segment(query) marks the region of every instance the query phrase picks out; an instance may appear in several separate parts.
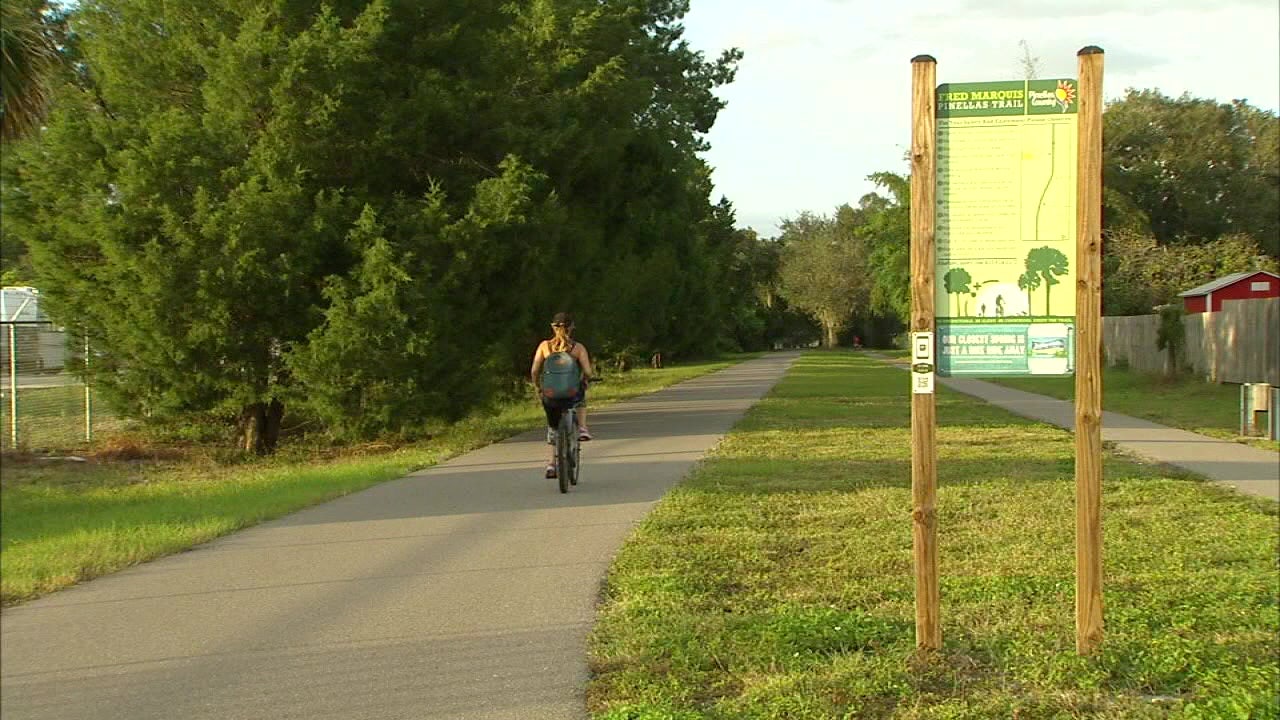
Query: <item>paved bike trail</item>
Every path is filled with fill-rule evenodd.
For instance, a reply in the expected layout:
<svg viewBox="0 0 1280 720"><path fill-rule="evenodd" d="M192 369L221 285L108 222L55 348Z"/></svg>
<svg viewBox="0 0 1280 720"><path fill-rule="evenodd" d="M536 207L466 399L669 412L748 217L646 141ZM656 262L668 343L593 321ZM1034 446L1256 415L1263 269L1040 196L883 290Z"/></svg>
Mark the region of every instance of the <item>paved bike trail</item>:
<svg viewBox="0 0 1280 720"><path fill-rule="evenodd" d="M1206 436L1105 410L1102 419L1102 439L1131 454L1144 459L1178 467L1203 476L1213 482L1235 488L1238 492L1280 501L1280 456L1275 452ZM1074 431L1075 401L1066 401L969 378L945 378L940 381L953 389L976 397L1020 415Z"/></svg>
<svg viewBox="0 0 1280 720"><path fill-rule="evenodd" d="M1102 439L1123 451L1146 460L1174 466L1202 476L1213 482L1231 487L1242 493L1280 501L1280 453L1210 437L1105 410L1102 419ZM972 378L938 377L941 384L1022 416L1074 431L1075 415L1074 401L1057 399ZM874 357L905 370L909 369L909 361L869 353Z"/></svg>
<svg viewBox="0 0 1280 720"><path fill-rule="evenodd" d="M540 474L548 453L542 430L527 433L423 471L59 593L0 613L0 717L9 720L41 718L218 718L529 720L584 717L583 692L588 676L584 646L607 565L635 523L779 379L797 355L773 354L590 414L595 441L585 444L582 483L565 496Z"/></svg>

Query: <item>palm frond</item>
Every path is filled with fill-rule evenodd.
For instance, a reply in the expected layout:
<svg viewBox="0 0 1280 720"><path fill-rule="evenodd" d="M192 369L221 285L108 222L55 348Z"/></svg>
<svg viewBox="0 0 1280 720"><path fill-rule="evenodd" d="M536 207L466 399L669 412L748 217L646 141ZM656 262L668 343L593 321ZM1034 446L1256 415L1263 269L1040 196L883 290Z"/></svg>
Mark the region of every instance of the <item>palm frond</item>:
<svg viewBox="0 0 1280 720"><path fill-rule="evenodd" d="M59 54L46 27L40 8L10 0L0 4L0 138L11 140L32 132L39 126L49 102L50 92L50 76L59 62Z"/></svg>

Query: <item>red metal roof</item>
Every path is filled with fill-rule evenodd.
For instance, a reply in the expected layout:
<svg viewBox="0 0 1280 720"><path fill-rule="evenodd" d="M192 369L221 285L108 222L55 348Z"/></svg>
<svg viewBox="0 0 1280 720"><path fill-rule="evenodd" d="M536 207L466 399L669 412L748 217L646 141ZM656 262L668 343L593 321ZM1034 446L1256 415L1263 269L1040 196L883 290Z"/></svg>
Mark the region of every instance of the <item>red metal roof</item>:
<svg viewBox="0 0 1280 720"><path fill-rule="evenodd" d="M1179 293L1177 297L1190 297L1206 295L1258 274L1266 275L1279 280L1280 276L1268 271L1256 270L1230 274L1192 289Z"/></svg>

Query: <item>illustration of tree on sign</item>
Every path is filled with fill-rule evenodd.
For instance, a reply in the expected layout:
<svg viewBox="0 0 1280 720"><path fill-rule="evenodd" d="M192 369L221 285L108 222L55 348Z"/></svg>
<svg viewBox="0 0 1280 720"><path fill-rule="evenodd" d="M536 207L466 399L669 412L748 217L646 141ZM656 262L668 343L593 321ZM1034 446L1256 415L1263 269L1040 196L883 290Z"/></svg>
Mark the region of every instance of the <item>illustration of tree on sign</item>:
<svg viewBox="0 0 1280 720"><path fill-rule="evenodd" d="M1050 303L1050 296L1052 285L1059 284L1058 277L1067 273L1068 267L1068 259L1064 253L1047 245L1030 251L1026 259L1026 268L1028 272L1036 273L1044 280L1046 295L1045 316L1052 315Z"/></svg>
<svg viewBox="0 0 1280 720"><path fill-rule="evenodd" d="M1030 270L1026 270L1018 279L1018 286L1027 292L1028 306L1027 314L1032 316L1032 292L1037 289L1041 283L1039 274Z"/></svg>
<svg viewBox="0 0 1280 720"><path fill-rule="evenodd" d="M960 317L964 314L961 304L962 295L969 292L972 278L968 272L962 268L955 267L948 270L943 277L944 288L948 295L956 295L956 312L955 317Z"/></svg>

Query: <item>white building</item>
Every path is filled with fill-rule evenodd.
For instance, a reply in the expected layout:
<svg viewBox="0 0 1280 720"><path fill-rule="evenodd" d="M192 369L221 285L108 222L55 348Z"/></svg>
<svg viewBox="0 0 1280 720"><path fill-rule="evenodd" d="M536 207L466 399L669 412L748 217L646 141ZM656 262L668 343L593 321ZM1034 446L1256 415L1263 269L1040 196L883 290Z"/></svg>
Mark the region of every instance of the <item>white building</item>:
<svg viewBox="0 0 1280 720"><path fill-rule="evenodd" d="M63 369L67 359L66 334L54 325L41 306L39 292L35 287L0 287L0 372L8 372L10 365L10 342L17 344L16 368L19 374L57 372Z"/></svg>

